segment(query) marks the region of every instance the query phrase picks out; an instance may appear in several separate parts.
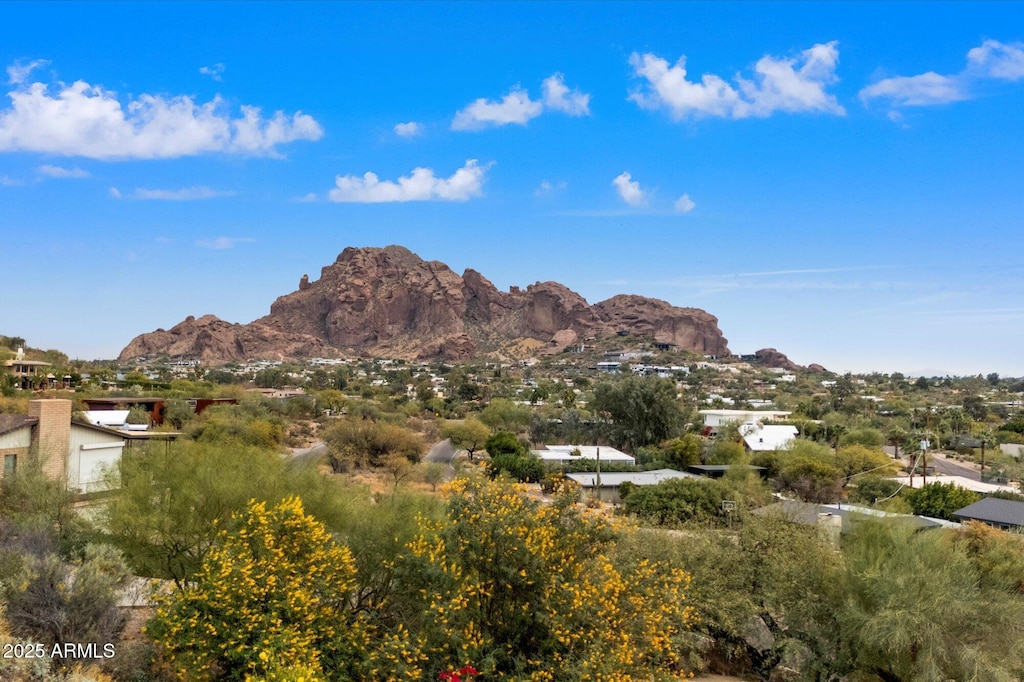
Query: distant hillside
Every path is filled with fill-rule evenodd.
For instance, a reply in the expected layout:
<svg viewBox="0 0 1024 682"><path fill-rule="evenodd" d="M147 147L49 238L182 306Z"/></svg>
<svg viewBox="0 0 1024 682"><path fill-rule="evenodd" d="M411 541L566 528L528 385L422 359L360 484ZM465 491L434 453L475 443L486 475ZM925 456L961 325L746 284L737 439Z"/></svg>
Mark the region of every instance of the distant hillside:
<svg viewBox="0 0 1024 682"><path fill-rule="evenodd" d="M502 292L476 270L468 269L460 276L440 261L425 261L401 245L382 248L346 248L331 265L324 267L317 282L302 276L298 290L277 299L271 306L270 314L249 324L231 324L210 315L189 318L168 330L161 329L135 337L118 357L122 360L162 355L194 357L210 365L246 359L282 359L353 354L415 359L433 358L458 360L501 350L528 339L554 353L595 334L620 334L647 338L681 349L720 356L730 352L714 316L697 308L676 307L664 301L632 295L619 295L593 305L560 283L544 282Z"/></svg>

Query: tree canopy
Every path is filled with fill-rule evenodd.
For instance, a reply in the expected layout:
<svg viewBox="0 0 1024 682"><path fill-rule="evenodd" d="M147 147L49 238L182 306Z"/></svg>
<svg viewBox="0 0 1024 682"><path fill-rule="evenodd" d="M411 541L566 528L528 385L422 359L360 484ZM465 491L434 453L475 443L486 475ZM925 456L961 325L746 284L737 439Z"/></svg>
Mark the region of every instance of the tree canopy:
<svg viewBox="0 0 1024 682"><path fill-rule="evenodd" d="M674 382L667 379L640 377L630 377L614 382L601 382L595 386L593 400L590 406L596 412L605 414L609 417L608 436L613 446L631 451L669 439L677 435L682 419L682 412Z"/></svg>

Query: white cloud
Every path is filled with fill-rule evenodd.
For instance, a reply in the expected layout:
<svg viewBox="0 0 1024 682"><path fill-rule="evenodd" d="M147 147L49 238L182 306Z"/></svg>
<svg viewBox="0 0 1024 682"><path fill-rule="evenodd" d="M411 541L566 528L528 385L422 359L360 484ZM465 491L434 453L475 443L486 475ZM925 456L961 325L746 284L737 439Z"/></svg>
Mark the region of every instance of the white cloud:
<svg viewBox="0 0 1024 682"><path fill-rule="evenodd" d="M414 137L422 134L422 126L417 122L412 121L404 123L399 123L394 126L394 130L395 134L401 137Z"/></svg>
<svg viewBox="0 0 1024 682"><path fill-rule="evenodd" d="M475 131L491 126L497 127L509 124L525 125L543 112L543 103L531 100L527 91L516 87L498 102L491 101L484 98L479 98L455 115L451 125L452 130L462 130Z"/></svg>
<svg viewBox="0 0 1024 682"><path fill-rule="evenodd" d="M121 199L123 195L117 187L110 187L108 190L109 195L115 199Z"/></svg>
<svg viewBox="0 0 1024 682"><path fill-rule="evenodd" d="M589 115L589 103L590 95L577 89L569 89L564 82L564 76L560 73L555 73L542 82L543 100L532 100L526 90L516 86L498 102L480 98L456 113L451 125L452 130L476 131L491 127L498 127L510 124L525 125L531 120L541 115L546 109L558 111L573 116L582 116Z"/></svg>
<svg viewBox="0 0 1024 682"><path fill-rule="evenodd" d="M220 250L234 248L237 244L245 242L251 242L255 240L248 238L235 238L222 236L211 240L200 240L196 241L196 246L208 249Z"/></svg>
<svg viewBox="0 0 1024 682"><path fill-rule="evenodd" d="M1006 44L993 40L985 40L981 46L972 49L967 53L968 68L990 78L1014 81L1024 78L1024 44L1020 43Z"/></svg>
<svg viewBox="0 0 1024 682"><path fill-rule="evenodd" d="M55 178L85 178L92 177L90 173L77 167L68 169L59 166L47 165L42 165L36 170L44 175Z"/></svg>
<svg viewBox="0 0 1024 682"><path fill-rule="evenodd" d="M198 73L209 76L212 80L219 82L223 81L222 77L225 67L223 63L217 63L211 66L201 66Z"/></svg>
<svg viewBox="0 0 1024 682"><path fill-rule="evenodd" d="M945 75L931 71L913 76L897 76L883 79L862 89L858 95L866 106L873 100L886 100L893 107L940 105L973 98L972 86L978 82L989 79L1016 81L1024 78L1024 43L1005 44L994 40L986 40L979 46L968 51L965 68L957 74Z"/></svg>
<svg viewBox="0 0 1024 682"><path fill-rule="evenodd" d="M310 192L305 195L294 200L297 203L312 203L317 202L318 198L316 194L312 192Z"/></svg>
<svg viewBox="0 0 1024 682"><path fill-rule="evenodd" d="M589 115L589 103L590 95L577 89L570 90L564 83L564 76L560 73L556 73L542 81L543 101L545 107L565 113L571 116L582 116Z"/></svg>
<svg viewBox="0 0 1024 682"><path fill-rule="evenodd" d="M25 183L5 175L0 175L0 186L10 187L15 186L19 186Z"/></svg>
<svg viewBox="0 0 1024 682"><path fill-rule="evenodd" d="M19 61L7 67L8 81L10 84L19 85L25 81L34 70L49 63L48 60L34 60L24 64Z"/></svg>
<svg viewBox="0 0 1024 682"><path fill-rule="evenodd" d="M381 181L375 173L368 172L361 176L337 176L336 187L329 192L328 197L333 202L372 203L418 201L465 201L482 195L482 186L487 166L480 166L475 158L466 161L465 165L448 178L437 178L432 169L420 167L413 170L409 175L400 177L397 181Z"/></svg>
<svg viewBox="0 0 1024 682"><path fill-rule="evenodd" d="M872 99L881 98L888 99L893 106L925 106L952 102L969 98L963 81L955 77L941 75L934 72L929 72L915 76L887 78L862 89L858 95L866 103Z"/></svg>
<svg viewBox="0 0 1024 682"><path fill-rule="evenodd" d="M61 82L53 87L40 82L22 85L9 92L11 107L0 110L0 152L27 151L100 159L175 158L213 152L275 156L279 145L298 140L318 140L323 134L321 126L310 116L300 112L290 115L278 110L269 118L263 117L258 107L241 105L239 115L233 115L219 95L207 103L197 103L188 95L170 96L143 94L121 103L115 93L79 80L69 86Z"/></svg>
<svg viewBox="0 0 1024 682"><path fill-rule="evenodd" d="M644 206L647 202L647 193L641 189L638 181L633 181L630 172L624 172L613 179L612 184L616 189L621 199L631 206L636 207Z"/></svg>
<svg viewBox="0 0 1024 682"><path fill-rule="evenodd" d="M688 213L696 207L696 203L692 200L688 194L684 194L674 203L674 210L679 213L684 214Z"/></svg>
<svg viewBox="0 0 1024 682"><path fill-rule="evenodd" d="M534 191L534 195L539 198L548 197L565 190L568 184L564 181L556 183L552 183L547 180L543 180L540 184Z"/></svg>
<svg viewBox="0 0 1024 682"><path fill-rule="evenodd" d="M629 60L635 76L647 80L643 88L631 94L629 98L641 107L650 109L667 108L675 119L680 120L690 116L714 116L728 118L767 117L777 111L792 112L817 112L844 115L845 111L833 95L826 92L826 87L837 82L835 70L838 59L837 42L832 42L815 45L801 53L799 58L779 58L767 55L755 63L753 80L735 76L736 88L715 74L702 74L700 82L688 80L685 55L670 67L668 61L653 54L632 54Z"/></svg>
<svg viewBox="0 0 1024 682"><path fill-rule="evenodd" d="M135 199L146 200L187 201L209 199L228 196L233 196L236 192L215 190L204 186L193 186L177 190L149 189L137 188L132 195Z"/></svg>

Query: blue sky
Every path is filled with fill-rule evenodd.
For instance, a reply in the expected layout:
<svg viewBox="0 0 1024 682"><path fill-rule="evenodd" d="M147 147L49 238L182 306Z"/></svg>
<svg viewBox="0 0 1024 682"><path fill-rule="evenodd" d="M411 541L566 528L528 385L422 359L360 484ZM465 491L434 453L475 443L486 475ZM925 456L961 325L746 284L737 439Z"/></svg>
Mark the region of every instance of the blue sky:
<svg viewBox="0 0 1024 682"><path fill-rule="evenodd" d="M0 3L0 80L0 252L3 256L0 332L84 358L114 357L133 336L207 312L236 323L266 315L274 298L294 290L302 273L313 278L346 247L400 244L460 271L472 266L500 287L558 280L595 302L620 292L641 294L711 311L736 353L774 346L801 364L817 362L835 370L1024 375L1024 224L1024 5L1012 3L454 3L207 3Z"/></svg>

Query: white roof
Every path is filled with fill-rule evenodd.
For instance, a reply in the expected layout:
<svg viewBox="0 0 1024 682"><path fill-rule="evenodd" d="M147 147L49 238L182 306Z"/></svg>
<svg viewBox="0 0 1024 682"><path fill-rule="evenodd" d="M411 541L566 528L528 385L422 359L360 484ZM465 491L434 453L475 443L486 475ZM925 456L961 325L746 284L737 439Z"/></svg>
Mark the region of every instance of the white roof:
<svg viewBox="0 0 1024 682"><path fill-rule="evenodd" d="M791 425L764 425L748 423L742 425L739 430L748 448L755 452L783 450L798 434L798 429Z"/></svg>
<svg viewBox="0 0 1024 682"><path fill-rule="evenodd" d="M85 420L90 424L112 427L115 426L121 426L125 424L129 414L130 410L92 410L83 412Z"/></svg>
<svg viewBox="0 0 1024 682"><path fill-rule="evenodd" d="M927 481L919 474L913 477L912 486L908 476L900 476L895 479L904 485L915 488L921 488L926 483L953 483L959 487L979 493L990 493L998 491L1005 491L1019 493L1018 489L1012 486L986 483L958 476L942 475L927 475Z"/></svg>
<svg viewBox="0 0 1024 682"><path fill-rule="evenodd" d="M609 446L581 445L546 445L544 450L533 451L542 461L558 462L577 461L582 459L597 460L599 451L601 461L635 463L634 457ZM580 454L576 455L571 454L574 450L578 450Z"/></svg>
<svg viewBox="0 0 1024 682"><path fill-rule="evenodd" d="M717 426L727 422L750 422L762 420L772 420L787 417L793 413L789 411L771 410L747 410L725 409L705 409L698 412L704 417L706 426Z"/></svg>
<svg viewBox="0 0 1024 682"><path fill-rule="evenodd" d="M601 472L601 487L616 487L626 481L640 486L649 485L655 485L664 481L673 479L690 478L699 479L703 481L710 480L701 476L669 469L662 469L653 471L631 472ZM585 488L596 487L597 472L566 473L566 477L575 481Z"/></svg>

